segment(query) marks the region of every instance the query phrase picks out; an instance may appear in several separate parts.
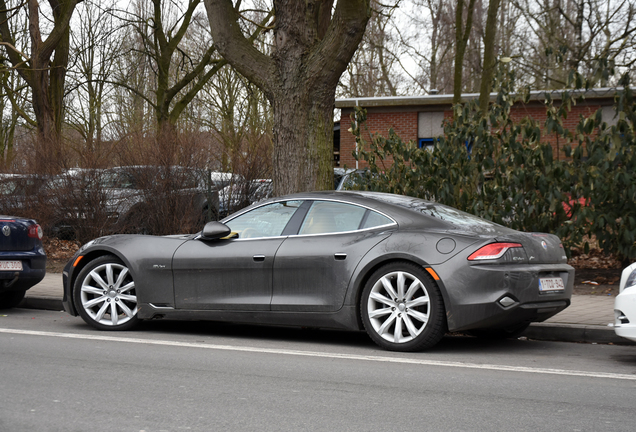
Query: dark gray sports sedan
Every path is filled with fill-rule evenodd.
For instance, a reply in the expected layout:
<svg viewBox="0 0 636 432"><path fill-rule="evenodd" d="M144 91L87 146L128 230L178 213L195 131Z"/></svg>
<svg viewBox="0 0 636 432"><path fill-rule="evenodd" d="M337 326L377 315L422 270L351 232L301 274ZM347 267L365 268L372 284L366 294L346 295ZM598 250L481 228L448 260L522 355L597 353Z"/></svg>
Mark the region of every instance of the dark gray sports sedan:
<svg viewBox="0 0 636 432"><path fill-rule="evenodd" d="M570 305L574 276L558 237L548 234L518 232L446 206L410 197L368 192L314 192L269 199L240 211L219 222L209 222L199 234L161 237L134 235L118 235L99 238L83 246L64 269L64 308L72 315L80 315L88 324L103 330L127 330L143 319L213 320L363 330L379 345L388 350L408 351L421 350L435 345L447 331L459 331L488 336L509 336L521 332L532 322L543 321Z"/></svg>

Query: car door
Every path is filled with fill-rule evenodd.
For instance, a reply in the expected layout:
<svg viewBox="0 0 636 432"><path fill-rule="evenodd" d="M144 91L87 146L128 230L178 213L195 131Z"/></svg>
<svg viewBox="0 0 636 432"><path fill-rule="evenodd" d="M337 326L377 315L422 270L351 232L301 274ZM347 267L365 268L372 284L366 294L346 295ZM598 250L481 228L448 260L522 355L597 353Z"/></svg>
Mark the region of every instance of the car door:
<svg viewBox="0 0 636 432"><path fill-rule="evenodd" d="M336 201L313 201L297 235L288 237L279 248L274 263L274 281L271 307L272 311L335 311L341 308L353 272L362 258L371 248L390 235L392 228L397 226L395 222L385 215L364 207Z"/></svg>
<svg viewBox="0 0 636 432"><path fill-rule="evenodd" d="M276 251L285 239L283 233L289 221L302 203L301 201L283 201L265 205L241 214L226 223L232 231L230 238L208 241L200 239L194 239L184 243L175 253L173 260L173 271L175 291L175 304L177 309L262 310L269 310L272 293L272 270Z"/></svg>

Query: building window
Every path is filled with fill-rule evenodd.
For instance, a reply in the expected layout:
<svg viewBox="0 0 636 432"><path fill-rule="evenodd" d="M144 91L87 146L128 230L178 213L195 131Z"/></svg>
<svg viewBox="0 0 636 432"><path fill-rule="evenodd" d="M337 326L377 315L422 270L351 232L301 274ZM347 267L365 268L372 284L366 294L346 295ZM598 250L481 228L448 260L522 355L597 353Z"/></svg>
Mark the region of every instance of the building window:
<svg viewBox="0 0 636 432"><path fill-rule="evenodd" d="M443 135L443 129L444 111L435 111L431 112L418 112L418 146L421 148L425 148L429 150L433 149L435 142L435 137Z"/></svg>
<svg viewBox="0 0 636 432"><path fill-rule="evenodd" d="M435 139L433 138L419 138L418 141L418 146L419 148L423 148L427 150L432 151L434 147L435 143Z"/></svg>

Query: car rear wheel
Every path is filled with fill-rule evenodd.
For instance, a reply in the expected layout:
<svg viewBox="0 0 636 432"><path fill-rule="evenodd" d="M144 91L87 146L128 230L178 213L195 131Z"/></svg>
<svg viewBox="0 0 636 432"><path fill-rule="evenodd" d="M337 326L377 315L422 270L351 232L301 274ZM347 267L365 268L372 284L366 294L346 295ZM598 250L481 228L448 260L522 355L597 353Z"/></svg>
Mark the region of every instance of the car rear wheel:
<svg viewBox="0 0 636 432"><path fill-rule="evenodd" d="M115 256L107 255L98 258L90 262L80 273L74 285L74 300L81 317L90 325L101 330L128 330L140 322L137 316L138 309L135 285L132 275L124 263Z"/></svg>
<svg viewBox="0 0 636 432"><path fill-rule="evenodd" d="M16 291L8 291L0 294L0 309L9 309L15 307L23 300L25 296L26 290L18 290Z"/></svg>
<svg viewBox="0 0 636 432"><path fill-rule="evenodd" d="M372 340L384 349L395 351L417 351L432 347L441 340L446 331L445 308L439 289L431 277L419 266L409 263L391 263L380 268L372 274L363 291L360 307L364 327Z"/></svg>

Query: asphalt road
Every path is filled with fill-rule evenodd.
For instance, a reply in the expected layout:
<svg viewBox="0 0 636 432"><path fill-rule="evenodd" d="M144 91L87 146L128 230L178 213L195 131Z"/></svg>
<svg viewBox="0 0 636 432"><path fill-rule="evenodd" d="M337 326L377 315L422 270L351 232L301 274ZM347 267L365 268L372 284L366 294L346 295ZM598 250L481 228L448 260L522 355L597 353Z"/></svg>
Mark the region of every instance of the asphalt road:
<svg viewBox="0 0 636 432"><path fill-rule="evenodd" d="M9 431L384 431L439 430L536 431L633 431L636 427L636 347L513 340L492 342L466 337L446 337L434 350L422 353L394 353L378 350L363 333L340 332L206 323L147 322L137 332L97 332L82 322L61 312L16 309L0 312L0 432Z"/></svg>

